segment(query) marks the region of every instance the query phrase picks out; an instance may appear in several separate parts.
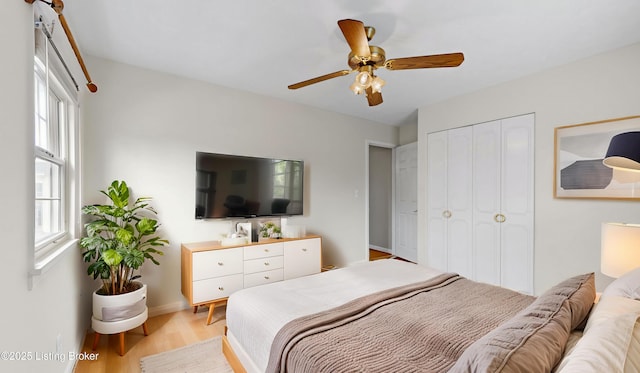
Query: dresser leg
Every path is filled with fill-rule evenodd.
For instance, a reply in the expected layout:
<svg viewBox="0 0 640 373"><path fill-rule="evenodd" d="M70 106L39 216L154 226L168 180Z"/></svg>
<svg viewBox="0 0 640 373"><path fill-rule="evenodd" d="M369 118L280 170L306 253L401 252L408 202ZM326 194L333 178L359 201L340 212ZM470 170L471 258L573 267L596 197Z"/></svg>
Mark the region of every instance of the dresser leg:
<svg viewBox="0 0 640 373"><path fill-rule="evenodd" d="M210 325L213 315L216 303L215 302L209 304L209 309L207 318L206 325Z"/></svg>

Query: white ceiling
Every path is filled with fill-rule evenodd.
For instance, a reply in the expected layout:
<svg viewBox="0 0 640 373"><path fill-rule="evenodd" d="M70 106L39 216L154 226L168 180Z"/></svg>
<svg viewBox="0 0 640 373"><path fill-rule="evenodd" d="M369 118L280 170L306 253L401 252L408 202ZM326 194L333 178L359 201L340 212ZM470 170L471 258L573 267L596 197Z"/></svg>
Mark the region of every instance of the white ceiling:
<svg viewBox="0 0 640 373"><path fill-rule="evenodd" d="M640 0L484 0L370 0L366 1L252 0L221 1L205 0L65 0L64 15L83 54L93 55L128 64L165 72L393 125L399 125L415 120L417 108L436 102L640 41ZM337 78L296 90L287 90L289 84L347 68L347 57L349 50L336 22L345 18L359 19L377 29L371 44L383 47L390 58L457 52L464 52L465 60L461 67L399 71L378 70L377 74L388 82L382 91L384 102L377 107L368 107L365 97L353 95L349 88L354 75Z"/></svg>

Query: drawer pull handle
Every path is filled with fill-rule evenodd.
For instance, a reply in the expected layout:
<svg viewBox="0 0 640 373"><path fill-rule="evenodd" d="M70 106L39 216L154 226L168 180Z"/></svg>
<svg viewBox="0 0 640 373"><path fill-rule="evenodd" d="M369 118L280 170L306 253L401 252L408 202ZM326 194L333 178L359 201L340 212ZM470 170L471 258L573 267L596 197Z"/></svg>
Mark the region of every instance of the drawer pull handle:
<svg viewBox="0 0 640 373"><path fill-rule="evenodd" d="M223 291L224 291L224 288L220 286L219 288L218 286L218 290Z"/></svg>
<svg viewBox="0 0 640 373"><path fill-rule="evenodd" d="M308 250L306 248L302 248L302 251L305 252Z"/></svg>
<svg viewBox="0 0 640 373"><path fill-rule="evenodd" d="M269 262L265 262L264 264L265 266L269 266L271 264Z"/></svg>
<svg viewBox="0 0 640 373"><path fill-rule="evenodd" d="M271 278L268 276L264 276L264 279L268 280Z"/></svg>
<svg viewBox="0 0 640 373"><path fill-rule="evenodd" d="M219 262L217 263L219 266L223 266L225 264L223 262Z"/></svg>
<svg viewBox="0 0 640 373"><path fill-rule="evenodd" d="M265 252L269 252L269 249L264 249Z"/></svg>

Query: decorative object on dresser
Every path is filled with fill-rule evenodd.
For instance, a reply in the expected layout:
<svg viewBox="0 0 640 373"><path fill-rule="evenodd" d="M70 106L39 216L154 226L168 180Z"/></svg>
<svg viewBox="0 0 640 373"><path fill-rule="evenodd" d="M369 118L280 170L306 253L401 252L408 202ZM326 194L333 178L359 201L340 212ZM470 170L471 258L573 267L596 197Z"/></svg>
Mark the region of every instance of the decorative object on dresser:
<svg viewBox="0 0 640 373"><path fill-rule="evenodd" d="M321 272L321 236L310 235L302 238L267 239L256 243L234 246L222 246L219 241L185 243L181 244L181 291L195 311L199 305L209 305L207 325L211 323L215 305L225 303L229 295L241 289L308 275Z"/></svg>
<svg viewBox="0 0 640 373"><path fill-rule="evenodd" d="M282 233L281 229L275 222L271 221L267 221L260 224L259 240L262 240L272 238L282 238Z"/></svg>
<svg viewBox="0 0 640 373"><path fill-rule="evenodd" d="M639 163L640 159L640 146L638 132L640 128L640 115L559 127L555 129L554 198L584 198L636 200L640 198L637 192L640 187Z"/></svg>
<svg viewBox="0 0 640 373"><path fill-rule="evenodd" d="M147 286L135 280L141 277L136 272L147 259L159 266L159 263L153 255L164 255L157 248L168 244L168 240L160 238L156 233L160 223L151 217L157 213L149 203L151 197L139 197L130 205L130 190L125 181L114 180L104 193L111 203L103 205L99 204L83 206L82 210L84 214L96 218L85 225L86 237L81 239L80 245L84 250L82 254L84 261L90 264L87 271L89 276L102 281L102 286L93 293L93 306L92 327L96 333L93 346L95 351L101 334L120 334L120 355L124 355L124 332L142 325L147 336L146 322L148 311L146 304Z"/></svg>

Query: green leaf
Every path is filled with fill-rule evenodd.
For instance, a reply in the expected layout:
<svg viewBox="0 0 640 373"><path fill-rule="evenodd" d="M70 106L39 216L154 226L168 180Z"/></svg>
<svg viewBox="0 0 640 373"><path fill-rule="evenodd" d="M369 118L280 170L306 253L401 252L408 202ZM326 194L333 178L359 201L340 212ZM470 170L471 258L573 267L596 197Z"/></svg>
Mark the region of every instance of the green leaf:
<svg viewBox="0 0 640 373"><path fill-rule="evenodd" d="M116 231L116 237L123 245L127 246L132 242L134 238L134 233L133 235L132 229L122 228L121 228Z"/></svg>
<svg viewBox="0 0 640 373"><path fill-rule="evenodd" d="M130 267L135 270L139 268L144 262L145 258L144 253L138 250L128 250L124 256L124 262L126 266Z"/></svg>
<svg viewBox="0 0 640 373"><path fill-rule="evenodd" d="M115 250L114 249L110 249L105 251L102 253L102 259L108 266L112 267L117 266L121 263L123 259L122 255Z"/></svg>
<svg viewBox="0 0 640 373"><path fill-rule="evenodd" d="M149 235L155 233L157 229L158 225L157 221L153 219L147 218L145 217L136 223L136 228L140 234L142 236Z"/></svg>

